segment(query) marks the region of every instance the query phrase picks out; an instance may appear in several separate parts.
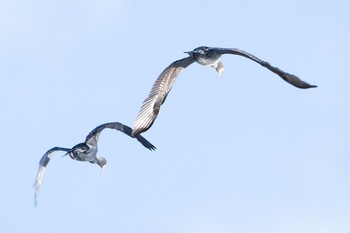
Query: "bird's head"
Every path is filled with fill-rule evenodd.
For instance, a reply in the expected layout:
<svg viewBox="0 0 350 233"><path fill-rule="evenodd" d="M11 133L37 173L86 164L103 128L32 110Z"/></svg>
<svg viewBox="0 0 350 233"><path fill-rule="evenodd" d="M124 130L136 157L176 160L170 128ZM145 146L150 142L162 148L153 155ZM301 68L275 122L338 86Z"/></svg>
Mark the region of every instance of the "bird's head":
<svg viewBox="0 0 350 233"><path fill-rule="evenodd" d="M221 54L218 51L218 50L212 47L204 46L200 46L202 47L195 48L193 51L187 52L196 62L202 65L208 66L208 65L212 66L218 62L220 58Z"/></svg>
<svg viewBox="0 0 350 233"><path fill-rule="evenodd" d="M89 147L87 144L84 143L80 143L78 144L71 149L71 150L67 152L64 156L68 155L73 159L78 159L82 153L84 153L88 152L90 148Z"/></svg>
<svg viewBox="0 0 350 233"><path fill-rule="evenodd" d="M211 47L206 46L203 46L196 48L193 50L192 51L184 52L185 53L190 54L188 55L193 56L195 54L206 54L210 48Z"/></svg>

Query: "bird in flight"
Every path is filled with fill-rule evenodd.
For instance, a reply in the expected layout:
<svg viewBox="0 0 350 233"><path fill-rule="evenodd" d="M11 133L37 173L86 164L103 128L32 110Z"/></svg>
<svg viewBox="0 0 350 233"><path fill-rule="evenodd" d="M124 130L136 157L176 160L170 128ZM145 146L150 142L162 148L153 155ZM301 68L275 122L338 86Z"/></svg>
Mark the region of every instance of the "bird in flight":
<svg viewBox="0 0 350 233"><path fill-rule="evenodd" d="M283 71L278 68L271 65L267 62L262 60L247 52L236 48L222 48L202 46L188 52L184 52L190 55L189 56L179 60L175 61L163 70L156 80L147 98L143 102L140 110L134 124L132 134L134 136L146 131L151 127L158 115L161 107L170 91L179 73L190 65L195 62L205 66L210 66L216 69L219 75L223 71L224 67L223 63L220 60L221 55L226 54L231 54L245 57L261 65L279 76L285 81L298 88L304 89L318 87L315 85L311 85L304 81L303 81L296 76Z"/></svg>
<svg viewBox="0 0 350 233"><path fill-rule="evenodd" d="M86 138L85 142L77 144L72 148L54 147L49 150L44 154L39 163L39 167L38 171L34 185L35 191L35 206L37 203L37 194L38 194L44 172L50 160L53 156L55 152L62 151L67 153L63 156L69 155L72 159L80 161L86 161L100 166L104 170L105 166L107 162L105 158L97 155L98 148L97 146L97 142L101 132L106 128L113 129L120 131L129 136L136 139L145 147L150 150L154 150L157 148L148 141L140 135L132 136L132 129L129 127L118 122L112 122L103 124L97 127L90 132Z"/></svg>

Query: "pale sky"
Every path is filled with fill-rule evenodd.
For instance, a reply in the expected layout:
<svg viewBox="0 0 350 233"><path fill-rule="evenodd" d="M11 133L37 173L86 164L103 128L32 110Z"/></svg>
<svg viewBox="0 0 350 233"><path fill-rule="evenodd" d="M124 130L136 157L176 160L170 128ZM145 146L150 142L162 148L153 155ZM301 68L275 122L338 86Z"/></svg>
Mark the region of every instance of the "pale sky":
<svg viewBox="0 0 350 233"><path fill-rule="evenodd" d="M350 137L350 78L348 69L350 48L350 3L344 0L327 2L298 0L292 1L138 1L113 0L65 1L44 1L2 0L0 4L0 103L2 110L2 167L0 171L3 187L1 195L0 232L70 232L191 233L195 232L286 233L350 233L350 151L348 141ZM221 57L226 69L219 77L213 68L193 64L179 75L152 128L142 135L158 148L153 153L144 148L135 140L112 130L103 130L99 142L99 153L109 161L104 172L96 165L75 161L58 152L48 165L38 197L38 207L34 206L34 192L33 185L41 156L53 146L71 147L83 141L88 133L99 124L115 121L132 126L142 102L147 96L157 76L172 62L187 55L182 53L203 45L242 49L318 87L314 89L303 90L295 88L264 68L246 58L230 55Z"/></svg>

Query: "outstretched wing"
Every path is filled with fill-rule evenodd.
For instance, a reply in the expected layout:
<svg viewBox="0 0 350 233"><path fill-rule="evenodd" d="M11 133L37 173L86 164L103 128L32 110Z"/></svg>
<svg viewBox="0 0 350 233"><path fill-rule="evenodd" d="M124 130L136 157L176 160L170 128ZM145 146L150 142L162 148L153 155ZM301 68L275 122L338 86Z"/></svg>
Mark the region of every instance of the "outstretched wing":
<svg viewBox="0 0 350 233"><path fill-rule="evenodd" d="M271 65L267 62L260 59L249 53L239 49L233 48L213 48L215 49L221 54L230 54L239 55L247 58L256 62L262 66L268 69L274 73L280 76L282 79L296 87L304 89L317 87L316 85L312 85L300 79L296 76L292 74L287 73L283 71L278 68Z"/></svg>
<svg viewBox="0 0 350 233"><path fill-rule="evenodd" d="M156 148L155 146L150 143L150 142L140 135L132 136L132 130L130 127L118 122L109 122L111 123L106 123L99 126L90 132L86 139L85 143L88 144L92 142L97 142L98 137L103 129L107 128L112 129L118 130L129 136L133 138L135 137L142 145L150 150L155 150Z"/></svg>
<svg viewBox="0 0 350 233"><path fill-rule="evenodd" d="M188 57L178 60L172 63L159 75L154 84L147 98L144 100L136 120L134 123L134 127L132 133L133 136L137 135L148 130L154 122L159 112L161 106L164 102L174 83L174 82L181 71L187 67L195 61L192 57Z"/></svg>
<svg viewBox="0 0 350 233"><path fill-rule="evenodd" d="M35 206L37 203L37 195L39 191L40 186L42 181L42 178L44 174L44 172L50 160L56 151L63 151L67 152L71 150L72 149L60 147L53 147L44 154L39 163L39 167L36 179L34 184L35 192Z"/></svg>

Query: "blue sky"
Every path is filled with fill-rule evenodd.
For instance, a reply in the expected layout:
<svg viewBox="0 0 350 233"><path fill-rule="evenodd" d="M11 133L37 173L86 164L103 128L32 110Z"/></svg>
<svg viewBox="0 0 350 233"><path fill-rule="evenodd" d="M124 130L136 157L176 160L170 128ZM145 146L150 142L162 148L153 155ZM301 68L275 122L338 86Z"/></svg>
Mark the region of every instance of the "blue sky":
<svg viewBox="0 0 350 233"><path fill-rule="evenodd" d="M350 20L348 2L290 1L139 1L110 0L70 1L6 1L0 1L0 100L2 111L2 167L0 171L3 187L1 194L0 226L1 232L170 232L240 232L297 233L316 232L350 232L350 182L348 141L350 134L349 86ZM153 127L143 135L157 147L156 152L150 152L134 140L111 130L104 130L99 141L99 154L107 158L108 163L105 172L95 165L74 161L57 153L46 169L36 209L33 200L33 184L41 156L53 146L71 147L82 141L93 128L103 123L117 121L132 126L141 105L161 71L173 61L185 57L183 53L202 45L240 48L319 87L315 89L301 90L287 84L277 76L253 62L241 57L227 55L222 57L225 69L219 78L214 69L193 64L180 74Z"/></svg>

